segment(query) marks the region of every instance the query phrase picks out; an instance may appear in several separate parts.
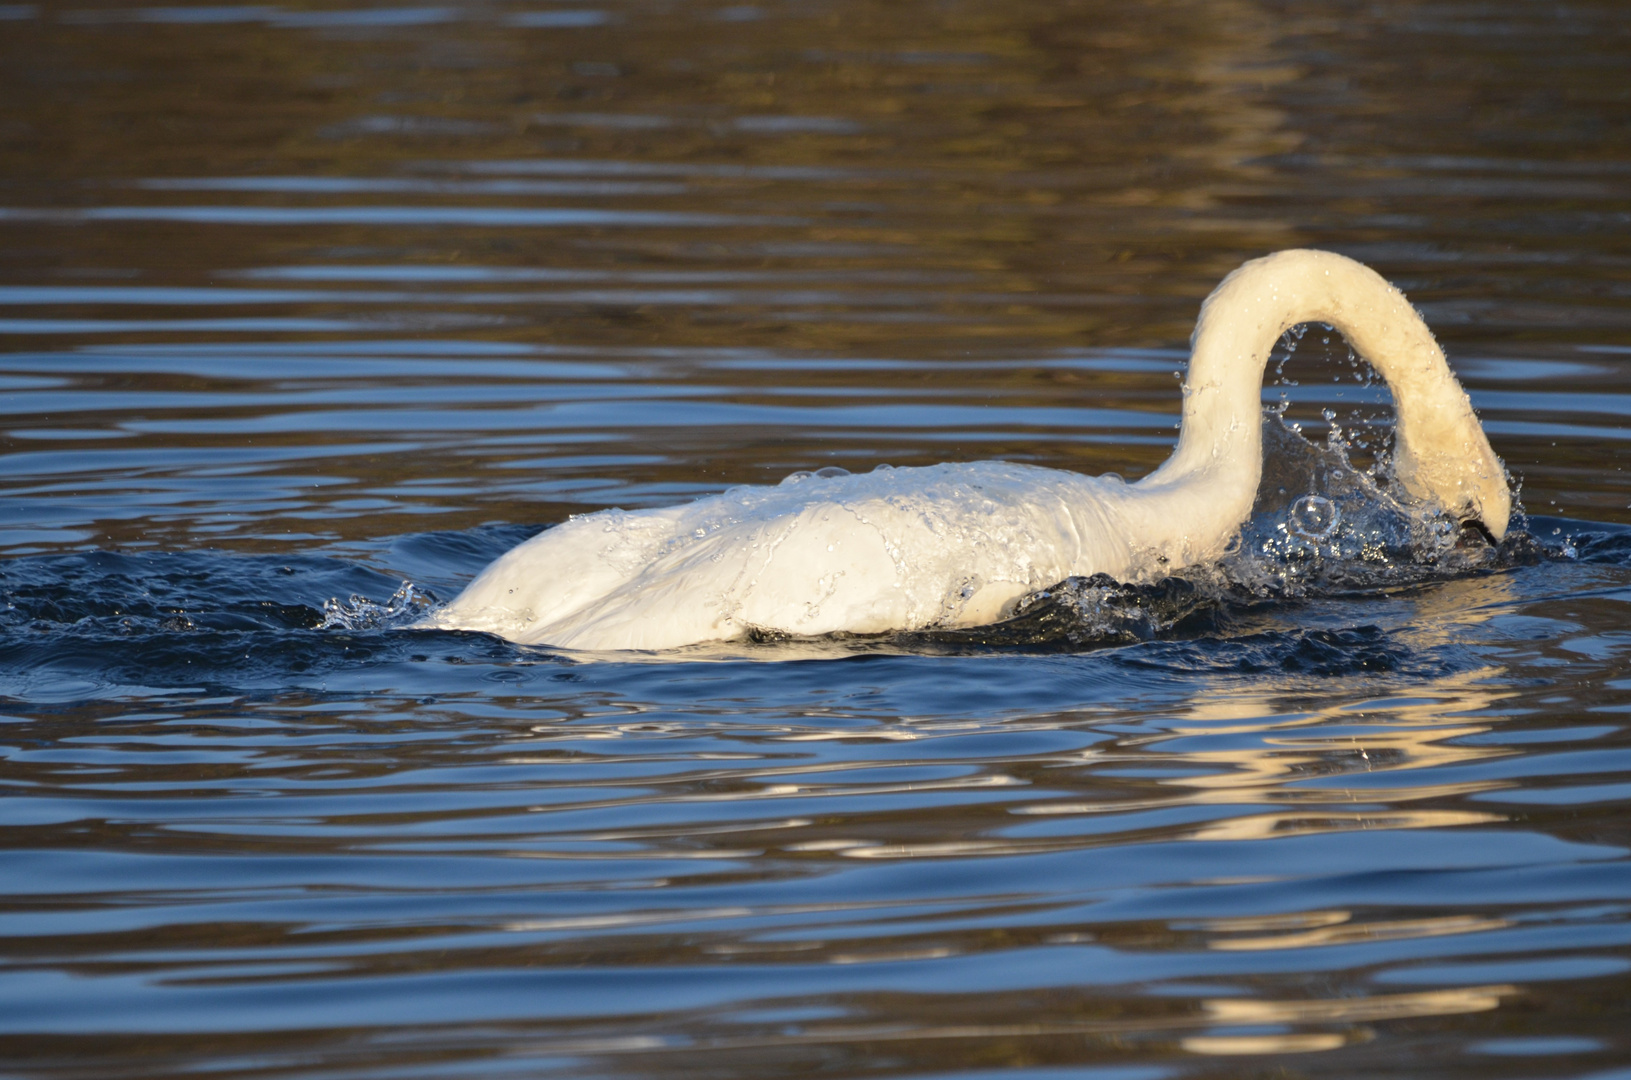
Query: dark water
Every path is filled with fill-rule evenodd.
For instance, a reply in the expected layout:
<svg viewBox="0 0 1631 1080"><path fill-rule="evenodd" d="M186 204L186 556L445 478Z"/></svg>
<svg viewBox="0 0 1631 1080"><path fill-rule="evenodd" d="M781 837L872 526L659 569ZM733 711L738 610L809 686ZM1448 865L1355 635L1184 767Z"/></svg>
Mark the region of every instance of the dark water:
<svg viewBox="0 0 1631 1080"><path fill-rule="evenodd" d="M1631 375L1631 27L1622 4L1247 2L502 2L412 6L0 4L0 1074L21 1077L924 1077L1126 1080L1173 1076L1631 1077ZM447 599L492 555L571 512L664 504L805 469L997 458L1138 477L1171 448L1184 344L1201 296L1242 259L1300 244L1360 257L1405 289L1440 335L1529 511L1520 543L1461 572L1308 586L1140 623L1178 593L1120 594L1123 637L1034 647L987 639L752 645L724 653L594 663L480 636L404 630L425 597ZM1308 334L1270 391L1317 443L1329 408L1352 434L1387 412L1333 343Z"/></svg>

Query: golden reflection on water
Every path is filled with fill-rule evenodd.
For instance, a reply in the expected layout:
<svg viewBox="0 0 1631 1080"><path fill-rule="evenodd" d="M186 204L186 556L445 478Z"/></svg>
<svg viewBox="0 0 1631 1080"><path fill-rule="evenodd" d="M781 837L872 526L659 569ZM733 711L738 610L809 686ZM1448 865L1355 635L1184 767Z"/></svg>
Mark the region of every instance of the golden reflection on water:
<svg viewBox="0 0 1631 1080"><path fill-rule="evenodd" d="M1299 932L1268 936L1213 939L1208 942L1208 948L1219 951L1257 951L1319 947L1363 942L1433 937L1502 929L1512 925L1508 919L1470 915L1452 915L1427 918L1349 922L1352 914L1344 912L1308 913L1311 919L1328 916L1331 924ZM1227 928L1228 920L1206 920L1196 924L1202 928L1220 930Z"/></svg>
<svg viewBox="0 0 1631 1080"><path fill-rule="evenodd" d="M1197 828L1183 838L1198 840L1252 840L1314 835L1353 830L1388 830L1437 828L1490 823L1504 820L1504 815L1486 812L1442 810L1414 810L1408 811L1351 813L1331 812L1286 812L1229 819Z"/></svg>
<svg viewBox="0 0 1631 1080"><path fill-rule="evenodd" d="M1318 1000L1210 999L1203 1002L1204 1011L1220 1025L1320 1024L1363 1024L1367 1022L1487 1012L1499 1008L1503 998L1518 993L1516 986L1492 985L1413 993L1372 995L1366 997ZM1183 1037L1180 1044L1184 1050L1201 1055L1228 1056L1327 1051L1374 1037L1369 1028L1357 1027L1346 1032L1247 1034L1210 1033Z"/></svg>
<svg viewBox="0 0 1631 1080"><path fill-rule="evenodd" d="M1205 686L1167 718L1103 744L1032 757L992 758L948 771L937 754L942 741L984 730L985 723L947 718L867 726L769 727L753 739L760 752L692 755L679 786L632 779L626 792L566 805L536 805L531 811L542 816L690 804L797 804L794 834L778 841L772 821L754 827L694 830L699 846L683 858L751 858L760 848L715 845L741 830L791 856L873 861L1041 854L1122 841L1128 834L1159 842L1249 842L1350 832L1443 829L1500 824L1508 817L1499 810L1459 803L1466 796L1502 787L1507 781L1456 777L1457 771L1516 753L1511 747L1470 739L1491 731L1502 702L1513 693L1499 668L1484 667L1420 681L1404 696L1362 697L1363 684L1327 684L1315 700L1295 681L1251 688ZM821 806L894 795L988 800L1001 816L957 837L938 829L893 835L874 824L859 830L809 824ZM1470 632L1503 603L1510 586L1484 583L1458 592L1455 582L1413 598L1404 634L1443 639ZM596 855L579 848L586 843L633 843L646 852L666 842L661 829L585 829L533 846L531 858L626 858L628 850ZM552 742L606 736L616 729L638 739L662 726L641 722L595 730L536 728L504 760L513 765L557 763ZM1378 937L1460 933L1495 925L1449 921L1372 925L1284 939L1282 949L1335 942L1347 935ZM881 741L912 752L866 762L847 754L826 762L767 748L833 745L860 747ZM1036 836L1005 833L1002 820L1103 818L1086 832ZM1199 820L1150 827L1142 816L1186 807L1219 809ZM878 768L934 769L910 780L868 779ZM1031 716L1004 726L1012 734L1051 727L1047 719ZM1056 723L1093 723L1086 715L1056 717ZM1271 948L1262 944L1219 944L1217 949ZM1082 799L1083 790L1103 791L1102 798ZM613 753L604 761L639 762Z"/></svg>
<svg viewBox="0 0 1631 1080"><path fill-rule="evenodd" d="M1182 1048L1194 1054L1216 1056L1229 1056L1316 1052L1338 1049L1351 1041L1348 1035L1337 1033L1307 1033L1303 1034L1210 1035L1186 1036L1179 1042Z"/></svg>
<svg viewBox="0 0 1631 1080"><path fill-rule="evenodd" d="M1011 813L1035 817L1127 813L1191 805L1295 804L1295 809L1221 818L1169 834L1173 838L1222 841L1262 839L1360 829L1416 829L1492 823L1505 819L1499 812L1440 807L1402 808L1399 803L1449 799L1500 787L1501 781L1443 780L1413 784L1410 774L1425 770L1443 771L1512 754L1509 748L1464 742L1465 737L1490 731L1489 723L1470 723L1465 717L1482 711L1487 716L1512 691L1502 688L1498 669L1482 669L1431 680L1405 698L1355 702L1346 696L1288 713L1277 710L1276 694L1219 690L1198 696L1158 734L1126 740L1121 750L1105 752L1101 765L1130 762L1185 771L1184 775L1153 778L1153 788L1171 793L1091 802L1063 799L1013 807ZM1194 749L1181 744L1187 740L1217 741L1221 736L1245 744L1221 749ZM1364 782L1344 784L1345 776Z"/></svg>

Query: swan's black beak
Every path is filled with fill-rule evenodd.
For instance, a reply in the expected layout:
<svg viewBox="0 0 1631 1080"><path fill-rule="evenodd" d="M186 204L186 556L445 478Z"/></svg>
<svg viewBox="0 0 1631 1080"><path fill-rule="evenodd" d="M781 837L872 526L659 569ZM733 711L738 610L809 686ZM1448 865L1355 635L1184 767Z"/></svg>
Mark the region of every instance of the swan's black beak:
<svg viewBox="0 0 1631 1080"><path fill-rule="evenodd" d="M1460 527L1464 536L1469 533L1475 534L1491 547L1498 547L1499 544L1492 532L1482 521L1475 518L1469 518L1460 522Z"/></svg>

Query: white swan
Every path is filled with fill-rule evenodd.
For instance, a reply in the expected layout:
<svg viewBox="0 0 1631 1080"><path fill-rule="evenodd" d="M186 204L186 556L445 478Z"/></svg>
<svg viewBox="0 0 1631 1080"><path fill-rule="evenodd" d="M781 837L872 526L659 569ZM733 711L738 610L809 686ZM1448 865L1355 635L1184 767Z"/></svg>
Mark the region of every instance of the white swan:
<svg viewBox="0 0 1631 1080"><path fill-rule="evenodd" d="M1074 575L1108 574L1122 581L1156 577L1218 556L1251 512L1262 468L1260 383L1271 349L1286 330L1305 321L1332 324L1384 376L1392 391L1397 415L1394 472L1409 492L1503 537L1512 506L1503 468L1428 328L1400 292L1364 265L1333 253L1292 249L1246 263L1227 277L1202 305L1183 391L1182 428L1175 451L1160 468L1136 483L1000 462L893 469L839 476L797 474L775 487L738 488L682 506L634 512L608 510L573 518L512 549L488 566L454 601L425 619L423 626L489 632L515 641L586 650L659 649L742 637L756 628L799 635L981 625L1000 619L1019 598Z"/></svg>

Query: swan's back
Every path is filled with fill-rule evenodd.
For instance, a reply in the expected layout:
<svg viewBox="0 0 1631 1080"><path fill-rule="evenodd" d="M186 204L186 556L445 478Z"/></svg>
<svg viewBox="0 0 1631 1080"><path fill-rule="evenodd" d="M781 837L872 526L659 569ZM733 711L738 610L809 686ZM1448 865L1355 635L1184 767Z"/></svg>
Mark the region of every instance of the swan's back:
<svg viewBox="0 0 1631 1080"><path fill-rule="evenodd" d="M582 649L658 649L741 636L754 628L801 635L975 625L995 621L1014 600L1072 575L1102 572L1123 576L1134 562L1118 507L1129 489L1120 481L994 461L834 476L797 474L775 487L739 488L683 506L651 511L610 510L573 518L507 553L486 569L455 601L432 617L432 626L489 631L516 641Z"/></svg>

